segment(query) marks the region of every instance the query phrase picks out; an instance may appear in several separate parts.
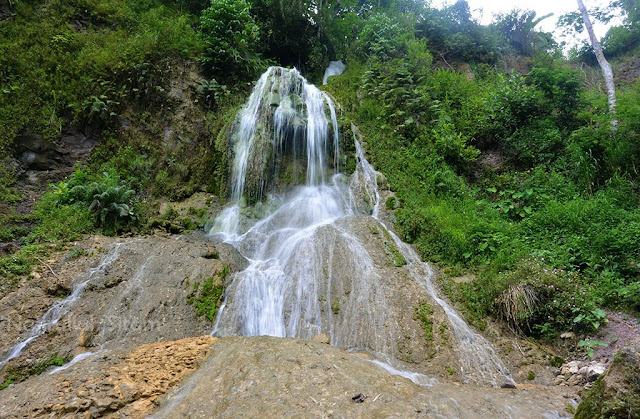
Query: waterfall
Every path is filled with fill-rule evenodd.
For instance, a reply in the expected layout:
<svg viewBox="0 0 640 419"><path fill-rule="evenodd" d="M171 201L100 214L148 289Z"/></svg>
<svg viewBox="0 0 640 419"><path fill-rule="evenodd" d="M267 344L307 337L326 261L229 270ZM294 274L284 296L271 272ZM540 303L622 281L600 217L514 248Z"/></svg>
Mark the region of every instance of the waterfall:
<svg viewBox="0 0 640 419"><path fill-rule="evenodd" d="M293 337L309 339L320 333L327 333L333 345L348 349L367 350L381 359L393 361L398 347L392 336L399 335L397 322L390 317L381 272L357 231L357 226L372 222L380 226L391 238L408 263L408 273L442 309L448 318L457 340L462 375L467 382L500 384L508 377L506 369L486 340L471 330L447 303L437 295L430 266L422 262L412 248L401 241L379 217L380 193L378 189L379 175L368 162L353 127L356 165L355 172L349 177L339 172L340 150L339 131L334 104L328 96L306 81L297 71L271 67L258 81L245 107L240 111L231 138L233 152L231 205L218 216L210 232L212 239L231 243L248 261L250 266L233 276L217 318L213 334L224 336L231 335ZM260 205L263 200L269 201L267 215L252 224L242 217L250 204ZM290 175L288 188L278 188L277 181L284 173Z"/></svg>
<svg viewBox="0 0 640 419"><path fill-rule="evenodd" d="M347 67L343 62L339 60L340 61L331 61L328 67L326 68L323 79L323 85L326 85L328 82L328 78L332 76L341 75Z"/></svg>

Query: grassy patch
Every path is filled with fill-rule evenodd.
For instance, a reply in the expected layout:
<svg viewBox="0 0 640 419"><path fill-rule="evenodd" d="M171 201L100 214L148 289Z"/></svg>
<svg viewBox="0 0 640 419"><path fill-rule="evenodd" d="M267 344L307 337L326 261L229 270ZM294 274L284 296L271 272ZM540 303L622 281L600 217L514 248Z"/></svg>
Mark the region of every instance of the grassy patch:
<svg viewBox="0 0 640 419"><path fill-rule="evenodd" d="M61 356L55 355L49 359L24 368L8 368L6 372L7 377L4 382L0 383L0 391L8 387L12 384L18 383L24 381L32 376L41 374L52 366L61 366L70 360L65 356Z"/></svg>
<svg viewBox="0 0 640 419"><path fill-rule="evenodd" d="M432 341L434 337L433 332L433 309L426 301L415 308L415 319L419 321L425 333L425 340Z"/></svg>
<svg viewBox="0 0 640 419"><path fill-rule="evenodd" d="M204 316L211 321L213 321L224 296L224 287L223 283L230 270L226 267L217 273L217 280L212 277L206 278L201 287L199 283L193 283L193 289L187 299L188 303L192 305L196 308L198 315Z"/></svg>

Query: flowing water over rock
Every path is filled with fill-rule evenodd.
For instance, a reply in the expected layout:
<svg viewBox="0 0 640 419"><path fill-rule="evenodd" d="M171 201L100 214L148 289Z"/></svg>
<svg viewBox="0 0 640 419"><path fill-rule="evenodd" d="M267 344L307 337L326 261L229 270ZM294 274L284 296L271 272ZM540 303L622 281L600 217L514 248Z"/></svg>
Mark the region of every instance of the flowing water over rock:
<svg viewBox="0 0 640 419"><path fill-rule="evenodd" d="M323 79L323 85L326 85L328 82L328 78L332 76L341 75L344 71L346 69L346 65L340 60L338 61L331 61L328 67L326 68Z"/></svg>
<svg viewBox="0 0 640 419"><path fill-rule="evenodd" d="M116 243L113 247L113 249L102 261L97 267L90 270L85 280L74 286L73 290L69 296L62 300L53 304L36 325L31 329L27 338L16 345L11 351L0 363L0 367L21 354L24 349L33 341L53 327L73 306L91 280L98 275L104 273L105 269L117 259L121 249L122 243Z"/></svg>
<svg viewBox="0 0 640 419"><path fill-rule="evenodd" d="M368 162L353 127L357 169L350 177L339 173L342 147L334 105L329 97L310 84L295 70L270 68L259 80L245 108L240 112L232 138L234 157L232 172L232 205L221 213L210 232L213 238L232 244L249 260L249 267L235 275L227 291L225 303L219 313L213 334L228 335L295 337L309 339L320 333L328 333L332 345L353 350L364 350L392 363L399 357L398 340L403 334L403 320L387 302L395 293L388 284L389 271L363 232L364 225L377 237L397 268L391 275L407 276L442 310L454 332L461 376L465 382L496 385L510 379L506 368L485 339L473 332L446 302L439 297L432 282L433 272L428 264L422 263L414 250L400 240L380 218L380 183L383 178ZM302 182L295 174L286 190L275 182L285 173L303 173L307 173ZM248 203L267 211L267 216L255 221L242 215L252 212Z"/></svg>

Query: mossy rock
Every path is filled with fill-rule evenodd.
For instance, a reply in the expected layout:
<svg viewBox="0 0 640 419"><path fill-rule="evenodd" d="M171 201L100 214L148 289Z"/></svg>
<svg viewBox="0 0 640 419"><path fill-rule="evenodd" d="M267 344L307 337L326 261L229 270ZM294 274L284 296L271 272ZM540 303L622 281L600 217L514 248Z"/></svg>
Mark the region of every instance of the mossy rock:
<svg viewBox="0 0 640 419"><path fill-rule="evenodd" d="M636 340L616 354L610 368L601 376L597 380L592 388L578 407L575 418L578 419L613 418L640 418L640 338Z"/></svg>

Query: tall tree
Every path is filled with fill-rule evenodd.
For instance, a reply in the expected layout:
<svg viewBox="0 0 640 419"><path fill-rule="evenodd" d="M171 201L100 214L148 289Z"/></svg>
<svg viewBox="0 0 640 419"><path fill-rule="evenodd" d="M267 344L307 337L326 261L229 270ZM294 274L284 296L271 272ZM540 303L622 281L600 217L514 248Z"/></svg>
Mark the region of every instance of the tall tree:
<svg viewBox="0 0 640 419"><path fill-rule="evenodd" d="M616 101L615 88L612 69L605 57L600 43L594 32L592 24L586 8L582 0L577 0L579 9L582 15L582 17L598 62L603 72L607 89L609 109L612 119L613 128L615 129L617 125L617 120L615 115Z"/></svg>

